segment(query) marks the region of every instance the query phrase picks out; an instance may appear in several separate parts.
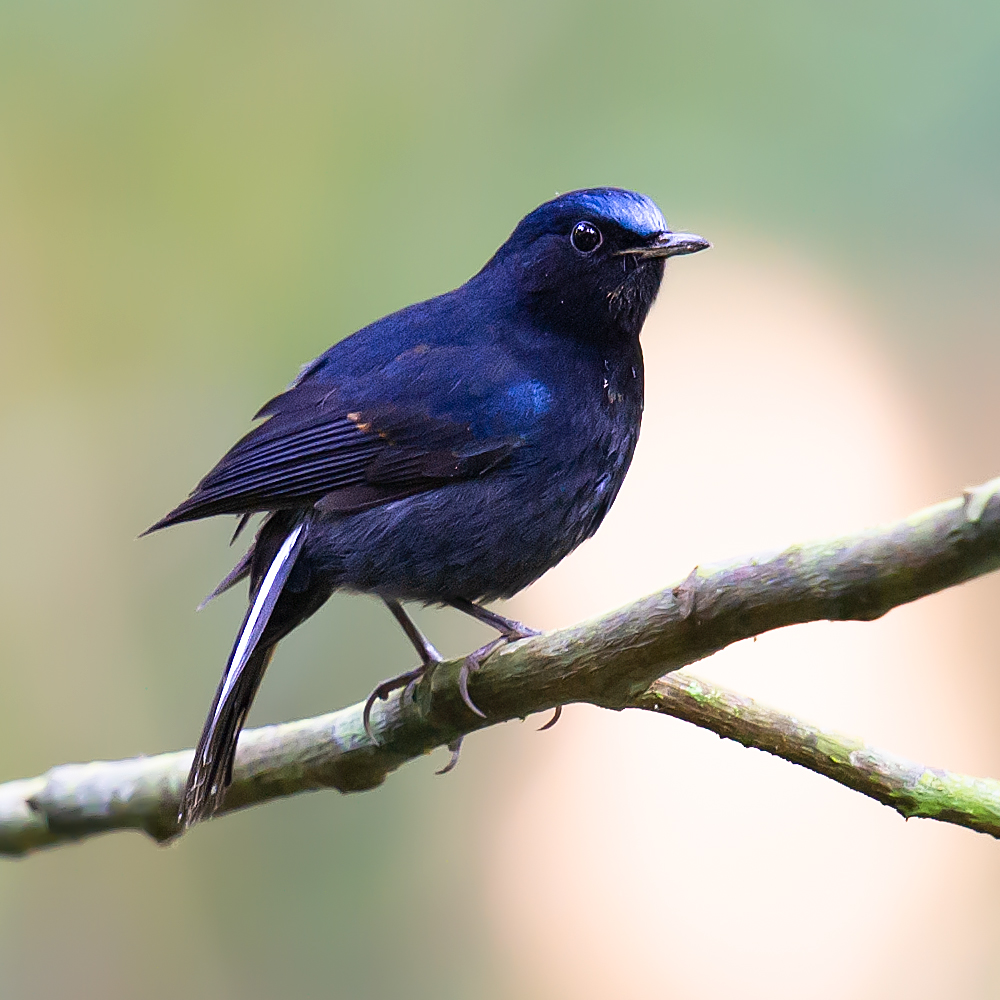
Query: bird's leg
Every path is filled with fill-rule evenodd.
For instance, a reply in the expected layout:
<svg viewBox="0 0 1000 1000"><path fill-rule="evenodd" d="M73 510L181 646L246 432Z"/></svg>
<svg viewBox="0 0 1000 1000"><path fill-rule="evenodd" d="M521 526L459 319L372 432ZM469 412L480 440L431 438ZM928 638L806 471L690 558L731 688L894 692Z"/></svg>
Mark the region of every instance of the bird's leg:
<svg viewBox="0 0 1000 1000"><path fill-rule="evenodd" d="M457 598L446 602L452 607L497 630L507 642L539 635L539 632L519 622L507 618L465 599Z"/></svg>
<svg viewBox="0 0 1000 1000"><path fill-rule="evenodd" d="M443 661L443 657L423 634L409 616L398 600L389 598L383 598L384 602L402 628L416 650L425 669L435 664Z"/></svg>
<svg viewBox="0 0 1000 1000"><path fill-rule="evenodd" d="M468 680L470 673L477 671L485 659L498 648L510 642L537 635L538 631L482 607L468 600L459 598L448 602L450 606L465 613L500 632L500 636L470 653L463 662L459 675L459 690L465 704L476 715L486 719L485 714L473 702L468 691Z"/></svg>
<svg viewBox="0 0 1000 1000"><path fill-rule="evenodd" d="M375 688L367 699L363 713L363 722L365 730L371 740L375 739L370 726L370 715L376 700L386 700L393 691L402 688L401 705L414 685L435 665L443 660L442 656L422 633L406 612L398 600L389 598L383 598L384 602L402 628L416 650L422 662L419 667L384 681ZM446 769L450 770L455 764L451 763Z"/></svg>

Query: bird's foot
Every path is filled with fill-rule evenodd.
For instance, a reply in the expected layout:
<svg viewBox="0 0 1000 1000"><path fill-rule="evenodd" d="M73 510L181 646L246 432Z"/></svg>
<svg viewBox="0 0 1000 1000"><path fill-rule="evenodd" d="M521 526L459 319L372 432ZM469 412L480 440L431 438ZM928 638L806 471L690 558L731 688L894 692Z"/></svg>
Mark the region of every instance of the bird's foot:
<svg viewBox="0 0 1000 1000"><path fill-rule="evenodd" d="M404 609L399 601L393 598L384 598L384 602L403 629L421 658L421 666L384 681L374 689L367 699L363 713L363 721L365 732L373 742L377 742L371 729L370 718L374 703L378 700L387 700L393 691L401 689L400 706L405 705L407 697L411 695L417 683L435 666L443 660L442 656L420 631Z"/></svg>
<svg viewBox="0 0 1000 1000"><path fill-rule="evenodd" d="M479 617L486 623L501 630L501 635L466 656L460 669L458 681L460 694L465 705L475 714L485 719L486 715L475 705L468 691L469 675L479 670L483 662L497 649L511 642L541 634L519 622L504 618L491 612L484 612L484 609L477 609L490 617Z"/></svg>
<svg viewBox="0 0 1000 1000"><path fill-rule="evenodd" d="M412 693L412 689L426 674L430 668L434 666L436 662L430 662L382 682L374 689L367 699L363 712L363 723L366 734L373 742L377 742L371 727L371 713L376 700L387 700L394 691L402 689L400 704L404 705L407 695Z"/></svg>

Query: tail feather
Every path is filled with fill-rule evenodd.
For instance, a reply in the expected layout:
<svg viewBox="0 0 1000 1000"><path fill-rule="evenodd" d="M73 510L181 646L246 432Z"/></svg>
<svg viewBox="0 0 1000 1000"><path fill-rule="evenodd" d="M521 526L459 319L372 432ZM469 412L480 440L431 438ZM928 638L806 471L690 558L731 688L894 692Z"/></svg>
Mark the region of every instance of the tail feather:
<svg viewBox="0 0 1000 1000"><path fill-rule="evenodd" d="M255 545L251 546L230 572L198 606L196 610L201 611L213 600L230 589L251 574L252 566L255 553Z"/></svg>
<svg viewBox="0 0 1000 1000"><path fill-rule="evenodd" d="M183 829L211 816L220 806L230 783L239 735L277 642L261 643L266 628L306 536L308 525L300 520L284 539L257 588L235 643L197 746L177 818Z"/></svg>

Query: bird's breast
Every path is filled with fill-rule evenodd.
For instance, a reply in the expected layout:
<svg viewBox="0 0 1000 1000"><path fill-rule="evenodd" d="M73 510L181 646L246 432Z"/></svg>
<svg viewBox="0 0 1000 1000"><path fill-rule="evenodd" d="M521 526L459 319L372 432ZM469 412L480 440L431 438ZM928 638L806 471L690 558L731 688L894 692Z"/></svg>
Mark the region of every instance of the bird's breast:
<svg viewBox="0 0 1000 1000"><path fill-rule="evenodd" d="M615 500L630 465L639 436L643 403L643 377L641 354L636 356L597 358L579 366L570 380L552 380L545 414L541 417L523 456L534 492L555 527L553 533L566 553L595 532Z"/></svg>

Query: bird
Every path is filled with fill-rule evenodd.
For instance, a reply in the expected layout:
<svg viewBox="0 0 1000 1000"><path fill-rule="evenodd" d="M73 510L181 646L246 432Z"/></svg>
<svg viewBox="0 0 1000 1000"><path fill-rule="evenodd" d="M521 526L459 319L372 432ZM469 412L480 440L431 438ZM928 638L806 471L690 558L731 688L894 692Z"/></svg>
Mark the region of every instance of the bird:
<svg viewBox="0 0 1000 1000"><path fill-rule="evenodd" d="M468 677L494 649L537 632L484 606L520 592L595 533L618 494L637 445L643 408L644 374L639 334L662 283L667 258L703 251L712 244L693 233L672 231L652 199L624 188L605 187L570 191L544 203L526 215L478 273L452 291L396 311L345 337L303 367L288 388L265 404L253 418L260 422L231 448L180 504L145 532L217 515L238 515L235 539L255 513L265 515L248 550L205 602L248 578L248 605L197 745L176 820L182 831L216 813L231 781L239 734L278 642L317 611L336 590L376 596L384 602L416 650L420 665L377 686L365 704L364 721L369 734L372 705L401 689L402 694L443 659L405 611L404 602L449 606L493 628L498 636L464 659L458 685L469 712L484 715L468 694Z"/></svg>

